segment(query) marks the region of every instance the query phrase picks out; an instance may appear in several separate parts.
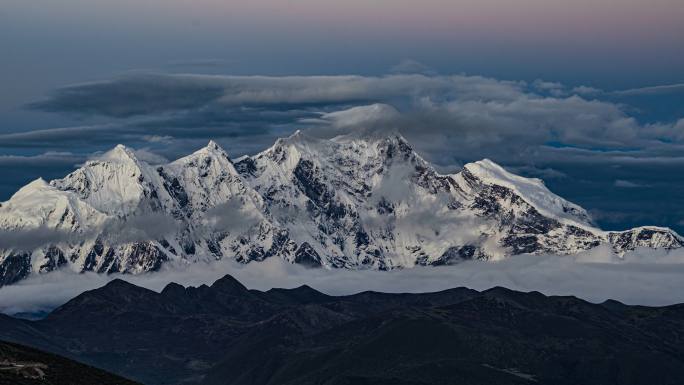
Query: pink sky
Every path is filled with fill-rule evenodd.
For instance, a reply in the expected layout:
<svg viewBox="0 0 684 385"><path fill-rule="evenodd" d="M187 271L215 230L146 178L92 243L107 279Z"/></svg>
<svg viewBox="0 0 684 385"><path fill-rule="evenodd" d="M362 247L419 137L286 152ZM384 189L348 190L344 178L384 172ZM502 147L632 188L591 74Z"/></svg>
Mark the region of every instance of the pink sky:
<svg viewBox="0 0 684 385"><path fill-rule="evenodd" d="M598 33L617 37L622 36L625 40L656 35L665 37L684 32L684 1L680 0L422 0L179 0L70 0L36 1L29 4L24 0L8 0L4 7L52 19L56 17L97 19L123 17L132 22L140 21L179 20L190 18L211 23L223 21L240 23L259 22L272 23L273 28L282 23L294 28L347 28L366 33L393 33L456 34L471 30L496 34L512 34L524 39L555 38L570 34L579 39L595 38Z"/></svg>
<svg viewBox="0 0 684 385"><path fill-rule="evenodd" d="M284 68L283 61L290 61L287 72L294 72L295 63L318 63L317 72L361 72L410 58L450 70L509 76L546 76L550 67L578 73L576 78L613 78L616 68L624 80L647 72L646 85L668 82L681 82L684 65L684 0L333 0L4 0L0 10L0 35L10 36L6 41L16 45L12 56L20 69L26 65L21 62L42 63L44 59L20 55L24 53L42 55L59 40L75 51L81 46L92 57L114 57L107 63L117 63L118 68L151 66L164 60L216 57L261 63L278 56L277 70ZM510 75L499 68L516 69ZM345 60L344 70L334 67Z"/></svg>

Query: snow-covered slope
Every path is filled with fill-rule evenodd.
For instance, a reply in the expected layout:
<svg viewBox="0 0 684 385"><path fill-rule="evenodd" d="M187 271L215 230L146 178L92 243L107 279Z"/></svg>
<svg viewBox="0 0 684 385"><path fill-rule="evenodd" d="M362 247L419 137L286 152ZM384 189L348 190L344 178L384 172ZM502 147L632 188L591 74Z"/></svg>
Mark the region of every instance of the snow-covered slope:
<svg viewBox="0 0 684 385"><path fill-rule="evenodd" d="M578 222L591 225L591 220L586 210L552 193L547 189L542 180L534 178L526 178L518 176L508 172L500 166L488 159L485 159L480 161L468 164L466 167L467 171L483 183L489 185L498 185L510 189L517 195L522 197L544 215L572 222Z"/></svg>
<svg viewBox="0 0 684 385"><path fill-rule="evenodd" d="M244 263L277 256L294 263L330 268L389 269L426 265L453 264L466 259L498 259L521 253L571 254L607 243L621 254L639 247L666 248L684 247L684 240L670 229L648 227L619 232L605 232L595 227L585 210L551 193L540 180L515 176L487 159L466 165L461 172L451 175L439 175L400 135L381 136L373 134L339 136L330 140L314 138L298 132L261 153L235 162L215 143L167 165L153 166L137 159L133 151L121 145L63 178L49 183L39 179L19 190L9 201L0 204L0 285L16 282L32 273L45 273L61 267L81 271L138 273L158 269L165 263L189 263L230 257Z"/></svg>

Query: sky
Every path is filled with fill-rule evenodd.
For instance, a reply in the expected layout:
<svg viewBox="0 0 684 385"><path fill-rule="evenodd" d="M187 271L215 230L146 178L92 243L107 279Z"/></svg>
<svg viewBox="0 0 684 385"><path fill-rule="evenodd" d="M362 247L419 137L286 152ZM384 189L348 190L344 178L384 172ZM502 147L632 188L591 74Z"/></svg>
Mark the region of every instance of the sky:
<svg viewBox="0 0 684 385"><path fill-rule="evenodd" d="M646 224L669 226L684 234L684 76L684 3L680 0L496 0L346 0L265 0L237 1L203 0L2 0L0 10L0 201L6 200L21 186L37 177L60 178L82 162L120 143L132 146L149 162L162 162L188 153L215 139L233 156L256 153L298 128L327 137L366 126L378 129L399 128L415 148L443 172L457 171L464 163L489 157L515 173L544 179L552 191L587 208L603 228L615 230Z"/></svg>

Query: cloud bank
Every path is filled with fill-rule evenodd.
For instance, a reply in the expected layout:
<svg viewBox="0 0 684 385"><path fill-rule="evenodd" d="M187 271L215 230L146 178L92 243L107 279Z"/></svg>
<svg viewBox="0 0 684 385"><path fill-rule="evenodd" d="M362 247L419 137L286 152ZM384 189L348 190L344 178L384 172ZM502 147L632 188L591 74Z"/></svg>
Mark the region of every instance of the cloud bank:
<svg viewBox="0 0 684 385"><path fill-rule="evenodd" d="M406 136L419 153L441 170L456 171L462 164L487 157L526 176L544 178L554 191L590 209L621 215L604 215L602 226L617 230L644 224L671 226L684 233L679 223L684 216L684 196L674 193L684 188L684 175L679 171L684 164L684 119L644 122L639 118L637 109L627 106L618 94L585 86L571 88L561 83L538 80L533 82L509 81L471 75L437 75L407 59L389 76L233 76L182 74L137 73L102 81L78 84L59 89L43 100L29 105L31 109L79 116L85 123L79 126L52 128L0 135L0 148L10 152L33 151L30 160L34 170L43 169L48 177L73 166L64 155L56 164L46 155L81 150L93 152L105 150L119 143L143 149L147 159L174 159L205 145L208 139L215 139L234 157L258 152L297 129L303 129L314 135L328 137L355 131L399 131ZM26 182L22 174L8 171L9 177L0 184L0 190L9 191ZM628 181L634 185L649 186L653 194L628 195L625 183L616 181ZM656 87L657 92L678 90L680 85ZM92 154L72 154L85 159Z"/></svg>
<svg viewBox="0 0 684 385"><path fill-rule="evenodd" d="M550 157L562 147L585 151L584 155L605 158L606 154L650 161L659 156L671 158L684 147L684 137L680 122L642 124L625 112L620 104L585 97L588 87L567 88L561 83L538 80L532 83L505 81L477 76L458 75L446 76L428 76L421 74L398 74L379 77L349 76L291 76L287 77L136 74L104 81L74 85L57 90L47 99L31 104L30 108L44 111L110 118L117 122L101 126L61 128L0 135L0 146L21 146L46 140L58 145L82 140L83 135L98 132L114 133L113 137L105 135L96 140L111 143L127 139L148 142L153 138L203 138L209 136L220 138L281 132L297 127L326 132L326 122L358 128L399 129L408 136L432 137L422 143L442 143L441 148L428 148L440 153L458 143L461 157L473 157L487 145L489 154L511 161L535 153ZM357 107L382 104L387 108L375 110L375 116L369 116L368 111ZM520 150L511 153L511 145ZM434 142L436 135L443 140Z"/></svg>
<svg viewBox="0 0 684 385"><path fill-rule="evenodd" d="M287 263L277 258L245 265L228 260L169 267L159 272L135 276L80 274L65 270L32 277L17 284L0 288L0 311L11 314L19 312L38 312L52 309L86 290L97 288L116 278L121 278L137 285L158 291L171 282L195 286L211 283L226 274L231 274L251 289L266 290L275 287L291 288L306 284L331 295L346 295L368 290L388 292L428 292L463 286L480 290L501 286L523 291L537 290L548 295L574 295L593 302L615 299L628 304L653 305L665 305L684 302L684 251L669 251L637 250L620 259L606 248L598 248L575 256L544 256L522 255L495 262L472 261L446 267L422 267L388 272L311 269Z"/></svg>

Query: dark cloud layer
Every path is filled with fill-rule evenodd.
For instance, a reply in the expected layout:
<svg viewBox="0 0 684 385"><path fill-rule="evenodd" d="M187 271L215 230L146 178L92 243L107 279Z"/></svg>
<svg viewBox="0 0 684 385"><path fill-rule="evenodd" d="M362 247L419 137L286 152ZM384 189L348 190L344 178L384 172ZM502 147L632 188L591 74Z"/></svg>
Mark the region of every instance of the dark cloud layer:
<svg viewBox="0 0 684 385"><path fill-rule="evenodd" d="M49 99L31 104L29 108L52 112L61 112L77 114L94 114L115 117L128 117L138 115L144 115L188 109L199 107L219 97L222 92L222 87L216 84L191 77L174 77L149 74L128 76L108 81L79 84L59 89Z"/></svg>

